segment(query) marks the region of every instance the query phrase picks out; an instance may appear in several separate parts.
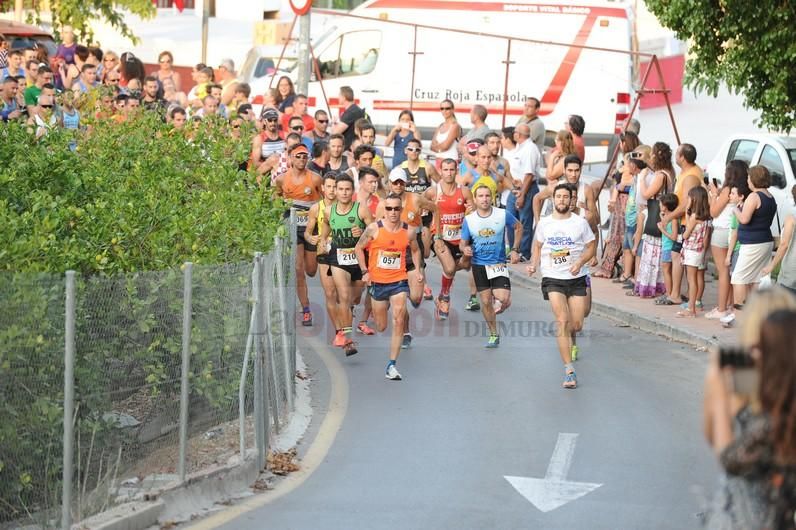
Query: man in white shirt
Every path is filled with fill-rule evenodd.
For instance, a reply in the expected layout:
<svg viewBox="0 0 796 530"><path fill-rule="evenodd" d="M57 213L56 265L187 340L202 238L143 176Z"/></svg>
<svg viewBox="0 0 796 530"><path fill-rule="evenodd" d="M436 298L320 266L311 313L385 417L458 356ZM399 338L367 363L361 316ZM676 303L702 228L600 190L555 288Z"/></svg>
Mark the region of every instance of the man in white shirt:
<svg viewBox="0 0 796 530"><path fill-rule="evenodd" d="M551 215L542 219L537 227L531 264L527 269L530 276L538 270L542 272L542 291L544 299L549 301L557 324L556 339L565 372L563 388L577 388L577 381L572 362L577 353L576 334L582 329L587 307L588 272L585 267L596 253L596 242L594 233L585 219L571 212L570 208L574 187L567 183L558 184L553 193L554 211Z"/></svg>
<svg viewBox="0 0 796 530"><path fill-rule="evenodd" d="M527 124L520 124L515 127L515 138L517 145L515 149L507 158L510 165L513 178L521 180L522 184L519 190L514 191L516 208L520 214L520 219L523 226L523 237L519 245L520 255L525 260L530 259L533 236L534 222L532 206L533 198L539 191L537 181L540 175L542 164L540 151L530 138L530 130Z"/></svg>

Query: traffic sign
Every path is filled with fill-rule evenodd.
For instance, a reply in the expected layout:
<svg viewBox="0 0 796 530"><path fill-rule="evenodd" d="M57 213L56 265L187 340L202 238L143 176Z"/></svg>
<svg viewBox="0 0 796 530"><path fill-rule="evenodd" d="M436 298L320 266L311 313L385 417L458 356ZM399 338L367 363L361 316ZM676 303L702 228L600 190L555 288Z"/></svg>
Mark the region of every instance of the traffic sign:
<svg viewBox="0 0 796 530"><path fill-rule="evenodd" d="M290 5L292 9L296 15L301 16L307 14L312 4L312 0L289 0Z"/></svg>

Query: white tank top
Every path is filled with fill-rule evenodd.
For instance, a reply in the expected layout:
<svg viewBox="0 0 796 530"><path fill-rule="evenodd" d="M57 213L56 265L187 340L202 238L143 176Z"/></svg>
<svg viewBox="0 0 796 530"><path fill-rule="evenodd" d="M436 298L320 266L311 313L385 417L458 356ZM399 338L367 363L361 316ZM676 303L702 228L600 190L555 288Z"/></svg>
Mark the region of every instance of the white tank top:
<svg viewBox="0 0 796 530"><path fill-rule="evenodd" d="M454 141L448 149L435 154L436 158L442 160L449 158L459 161L457 143ZM448 140L450 134L452 130L452 125L449 125L448 129L444 133L438 130L435 135L435 140L439 143L443 143Z"/></svg>
<svg viewBox="0 0 796 530"><path fill-rule="evenodd" d="M735 205L728 203L724 208L720 214L714 219L712 224L713 228L722 229L729 229Z"/></svg>

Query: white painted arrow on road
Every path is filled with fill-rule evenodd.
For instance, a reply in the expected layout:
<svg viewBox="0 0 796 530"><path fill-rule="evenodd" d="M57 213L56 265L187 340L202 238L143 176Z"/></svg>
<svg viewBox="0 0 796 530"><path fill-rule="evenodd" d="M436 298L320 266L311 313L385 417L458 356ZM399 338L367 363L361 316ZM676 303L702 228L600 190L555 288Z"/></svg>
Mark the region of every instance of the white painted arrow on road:
<svg viewBox="0 0 796 530"><path fill-rule="evenodd" d="M559 433L556 445L544 478L540 479L523 477L505 476L506 480L522 495L538 509L543 512L548 512L577 499L600 487L602 484L567 481L566 477L571 466L578 433Z"/></svg>

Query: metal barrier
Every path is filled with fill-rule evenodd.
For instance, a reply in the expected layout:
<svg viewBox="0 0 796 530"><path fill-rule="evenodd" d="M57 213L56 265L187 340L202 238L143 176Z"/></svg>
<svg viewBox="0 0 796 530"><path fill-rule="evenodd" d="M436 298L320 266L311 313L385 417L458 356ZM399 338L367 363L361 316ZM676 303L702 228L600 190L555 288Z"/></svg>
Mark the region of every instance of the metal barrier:
<svg viewBox="0 0 796 530"><path fill-rule="evenodd" d="M296 355L295 326L296 310L292 239L275 238L274 248L266 254L258 254L252 263L209 266L186 263L180 269L125 274L111 277L84 277L71 271L63 275L0 273L0 393L2 397L4 425L0 427L0 524L69 528L71 524L120 503L143 498L150 491L185 481L191 474L210 466L233 465L255 458L259 469L265 468L270 437L285 427L293 408Z"/></svg>

